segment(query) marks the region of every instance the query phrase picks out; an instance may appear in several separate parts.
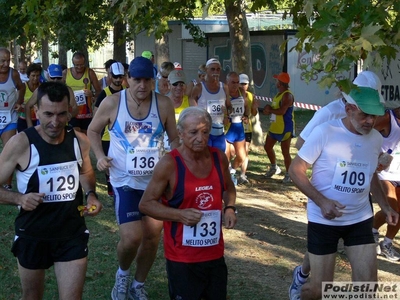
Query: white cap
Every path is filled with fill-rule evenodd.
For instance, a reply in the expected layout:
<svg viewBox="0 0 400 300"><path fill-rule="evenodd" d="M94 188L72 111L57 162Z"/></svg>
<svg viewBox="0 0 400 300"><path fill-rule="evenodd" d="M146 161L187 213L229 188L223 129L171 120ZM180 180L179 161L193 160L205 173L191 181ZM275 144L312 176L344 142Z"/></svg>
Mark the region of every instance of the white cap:
<svg viewBox="0 0 400 300"><path fill-rule="evenodd" d="M176 82L181 82L185 83L186 79L184 72L181 70L172 70L168 76L168 79L170 83L171 84L178 83Z"/></svg>
<svg viewBox="0 0 400 300"><path fill-rule="evenodd" d="M400 101L396 100L396 99L385 101L382 95L381 88L381 82L379 78L374 72L368 71L364 71L360 73L359 73L357 77L354 79L353 83L358 86L365 87L369 87L374 89L378 91L380 98L380 102L384 104L385 108L390 109L395 109L400 107Z"/></svg>
<svg viewBox="0 0 400 300"><path fill-rule="evenodd" d="M248 75L244 74L240 74L239 77L239 82L240 84L244 83L242 84L247 84L249 83L249 79Z"/></svg>
<svg viewBox="0 0 400 300"><path fill-rule="evenodd" d="M218 59L214 58L209 59L206 63L206 67L207 67L212 64L217 64L221 66L221 65Z"/></svg>
<svg viewBox="0 0 400 300"><path fill-rule="evenodd" d="M110 67L110 72L114 75L125 75L125 71L123 66L120 62L117 62L113 63Z"/></svg>
<svg viewBox="0 0 400 300"><path fill-rule="evenodd" d="M361 71L354 80L353 83L354 84L361 87L366 87L374 89L378 91L380 99L380 102L383 103L385 102L383 97L381 93L381 86L382 86L381 82L379 78L374 72L370 71Z"/></svg>
<svg viewBox="0 0 400 300"><path fill-rule="evenodd" d="M174 66L175 70L182 70L182 67L180 63L178 62L174 62Z"/></svg>
<svg viewBox="0 0 400 300"><path fill-rule="evenodd" d="M36 64L41 64L42 62L40 58L37 58L32 62Z"/></svg>

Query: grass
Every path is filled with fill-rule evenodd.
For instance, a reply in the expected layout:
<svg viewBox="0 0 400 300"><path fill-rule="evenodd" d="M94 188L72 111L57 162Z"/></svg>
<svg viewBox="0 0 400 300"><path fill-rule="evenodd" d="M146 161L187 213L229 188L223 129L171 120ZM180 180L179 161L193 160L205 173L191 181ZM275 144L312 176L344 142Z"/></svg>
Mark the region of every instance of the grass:
<svg viewBox="0 0 400 300"><path fill-rule="evenodd" d="M281 294L276 291L276 285L284 285L286 296L286 288L287 282L283 283L282 278L286 278L288 271L291 267L287 260L281 259L284 254L299 260L299 256L292 253L294 247L285 242L295 241L304 245L304 237L288 237L286 230L281 227L277 226L277 221L273 221L277 214L273 212L251 202L250 198L260 198L265 197L265 191L256 184L261 182L261 178L266 169L267 159L263 147L253 147L251 152L248 176L255 183L254 188L244 191L244 195L240 202L241 207L248 206L239 214L241 227L236 231L230 231L226 235L226 258L230 272L228 285L229 299L253 299L282 299ZM98 193L104 205L104 209L99 216L92 218L86 218L87 224L91 234L89 244L89 261L83 299L110 299L110 293L114 283L115 272L117 268L116 247L119 237L111 200L107 195L107 190L103 174L96 172ZM0 213L0 300L9 300L20 299L21 292L16 260L10 251L14 235L13 223L18 211L15 207L1 205ZM168 299L167 281L162 246L161 242L156 260L151 270L146 284L150 300ZM46 273L45 300L57 299L57 287L52 267ZM300 110L295 112L297 133L311 117L313 112ZM272 184L267 187L270 193L269 197L278 197L281 192L279 187ZM279 147L276 147L278 164L282 165L283 161ZM262 125L264 133L269 125L267 119L261 116ZM276 240L282 240L282 245L277 248L270 246L276 244ZM290 186L288 190L296 190L295 186ZM268 252L271 256L259 255ZM291 226L298 226L296 222ZM276 277L278 281L271 281ZM292 154L296 152L293 147Z"/></svg>

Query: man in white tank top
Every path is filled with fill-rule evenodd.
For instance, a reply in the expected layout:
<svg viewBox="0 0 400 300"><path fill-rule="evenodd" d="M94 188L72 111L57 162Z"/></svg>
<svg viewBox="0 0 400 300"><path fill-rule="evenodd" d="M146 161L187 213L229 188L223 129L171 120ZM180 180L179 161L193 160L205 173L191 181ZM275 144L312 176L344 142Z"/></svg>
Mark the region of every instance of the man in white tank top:
<svg viewBox="0 0 400 300"><path fill-rule="evenodd" d="M193 89L190 99L190 106L198 106L208 111L212 118L213 122L210 136L208 144L209 146L213 146L218 148L225 152L226 146L224 131L224 124L228 122L228 116L231 111L231 107L228 86L220 81L221 64L216 58L210 58L206 64L206 76L204 81L197 84Z"/></svg>
<svg viewBox="0 0 400 300"><path fill-rule="evenodd" d="M380 132L383 137L382 152L385 153L390 154L392 159L389 167L379 172L378 176L385 192L390 205L395 211L399 212L400 190L400 103L393 101L392 110L387 110L384 116L378 118L374 128ZM379 228L386 222L384 211L378 211L374 217L373 233L377 247L377 254L384 256L389 260L393 261L397 261L400 259L400 255L394 248L392 241L399 231L400 223L394 225L387 225L384 240L379 242Z"/></svg>
<svg viewBox="0 0 400 300"><path fill-rule="evenodd" d="M18 71L10 67L10 51L6 48L1 47L0 50L0 137L3 143L3 146L8 142L10 138L16 134L18 116L17 113L24 101L26 87L21 80ZM12 183L12 175L4 186L7 190L12 190L11 181Z"/></svg>
<svg viewBox="0 0 400 300"><path fill-rule="evenodd" d="M117 253L119 264L119 268L116 274L116 281L111 294L112 299L147 299L147 294L144 288L144 283L156 256L162 227L162 222L141 214L138 207L143 193L151 178L154 167L163 154L162 144L164 131L166 130L172 150L179 145L173 104L169 98L152 91L153 79L153 64L149 59L140 56L131 61L129 68L129 88L106 97L100 105L88 129L88 136L97 159L97 170L110 172L110 180L114 190L116 216L120 234L120 240L117 246ZM110 147L108 156L104 153L101 142L101 135L103 128L108 125L110 136ZM130 286L130 266L135 259L137 266L133 282Z"/></svg>
<svg viewBox="0 0 400 300"><path fill-rule="evenodd" d="M226 131L225 135L227 143L227 148L225 152L227 156L228 160L231 164L230 173L231 171L231 176L236 176L236 169L242 165L246 157L246 145L244 127L243 123L249 121L249 109L246 94L244 90L239 83L239 75L235 72L231 72L227 74L226 82L229 90L229 94L232 107L232 111L229 117L228 123L225 127ZM238 184L246 183L240 176L238 179ZM231 163L232 151L236 155Z"/></svg>

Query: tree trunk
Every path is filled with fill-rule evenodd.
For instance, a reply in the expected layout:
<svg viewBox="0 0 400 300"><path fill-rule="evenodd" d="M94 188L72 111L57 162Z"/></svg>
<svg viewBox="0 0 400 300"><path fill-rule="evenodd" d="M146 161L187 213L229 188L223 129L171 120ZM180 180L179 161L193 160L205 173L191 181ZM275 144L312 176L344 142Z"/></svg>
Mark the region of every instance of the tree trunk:
<svg viewBox="0 0 400 300"><path fill-rule="evenodd" d="M67 57L67 50L61 45L60 40L58 46L59 55L58 60L58 64L61 65L68 66Z"/></svg>
<svg viewBox="0 0 400 300"><path fill-rule="evenodd" d="M127 58L126 57L126 40L124 36L125 28L125 24L122 22L117 22L114 24L113 33L113 58L118 61L121 62L126 62Z"/></svg>
<svg viewBox="0 0 400 300"><path fill-rule="evenodd" d="M21 44L19 46L20 50L20 54L19 61L26 61L26 43L25 39L23 43L22 41Z"/></svg>
<svg viewBox="0 0 400 300"><path fill-rule="evenodd" d="M91 66L90 66L89 55L88 49L86 43L85 45L81 51L84 54L85 58L85 66L87 67L93 67Z"/></svg>
<svg viewBox="0 0 400 300"><path fill-rule="evenodd" d="M18 65L20 61L18 53L18 43L17 45L15 38L12 43L9 44L12 46L12 50L11 52L12 56L12 60L14 67L14 69L18 70Z"/></svg>
<svg viewBox="0 0 400 300"><path fill-rule="evenodd" d="M232 46L232 51L231 55L232 61L232 67L238 74L243 73L248 75L250 79L250 89L252 89L253 83L251 51L251 43L250 34L245 11L244 12L242 0L224 0L229 30L230 38ZM259 145L263 144L263 135L258 117L252 119L253 123L253 140L255 145Z"/></svg>
<svg viewBox="0 0 400 300"><path fill-rule="evenodd" d="M163 62L170 61L169 48L169 36L166 32L166 34L164 34L162 38L155 41L155 60L157 65L160 66Z"/></svg>
<svg viewBox="0 0 400 300"><path fill-rule="evenodd" d="M48 40L49 39L45 38L41 40L42 48L42 68L46 70L48 68L49 64L49 49Z"/></svg>

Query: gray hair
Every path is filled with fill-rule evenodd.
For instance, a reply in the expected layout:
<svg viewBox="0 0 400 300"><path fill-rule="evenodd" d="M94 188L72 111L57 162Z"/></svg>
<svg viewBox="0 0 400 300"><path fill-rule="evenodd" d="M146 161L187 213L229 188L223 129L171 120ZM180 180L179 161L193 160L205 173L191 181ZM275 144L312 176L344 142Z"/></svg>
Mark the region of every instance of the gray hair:
<svg viewBox="0 0 400 300"><path fill-rule="evenodd" d="M195 116L202 119L208 124L209 128L210 132L211 131L212 121L212 119L210 115L207 111L202 108L196 106L193 106L186 108L180 113L179 118L177 124L177 128L180 133L184 130L184 124L186 120L189 116Z"/></svg>
<svg viewBox="0 0 400 300"><path fill-rule="evenodd" d="M168 76L170 72L174 70L175 68L173 63L168 61L162 63L159 71L162 76Z"/></svg>

